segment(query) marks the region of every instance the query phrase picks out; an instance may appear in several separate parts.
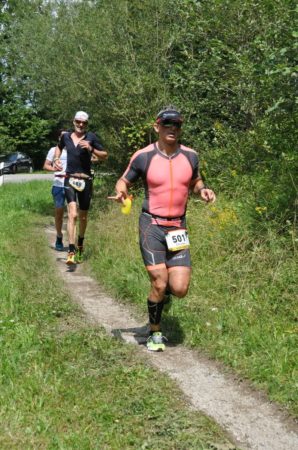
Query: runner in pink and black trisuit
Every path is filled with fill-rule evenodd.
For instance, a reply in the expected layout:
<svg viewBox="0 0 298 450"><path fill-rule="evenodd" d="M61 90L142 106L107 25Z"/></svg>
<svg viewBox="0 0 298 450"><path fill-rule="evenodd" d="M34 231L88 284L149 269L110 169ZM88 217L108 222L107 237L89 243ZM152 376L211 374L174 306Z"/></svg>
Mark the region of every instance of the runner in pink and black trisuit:
<svg viewBox="0 0 298 450"><path fill-rule="evenodd" d="M215 195L213 191L205 186L199 172L199 163L197 153L193 150L179 143L183 119L180 113L171 106L159 112L153 127L158 134L158 141L134 153L125 172L116 184L116 196L110 198L120 202L128 195L128 187L141 177L144 183L145 195L139 222L140 246L144 262L150 278L151 286L148 301L148 306L151 334L160 333L160 325L166 290L181 298L187 294L190 281L191 269L189 245L185 216L189 192L191 190L207 202L215 202Z"/></svg>

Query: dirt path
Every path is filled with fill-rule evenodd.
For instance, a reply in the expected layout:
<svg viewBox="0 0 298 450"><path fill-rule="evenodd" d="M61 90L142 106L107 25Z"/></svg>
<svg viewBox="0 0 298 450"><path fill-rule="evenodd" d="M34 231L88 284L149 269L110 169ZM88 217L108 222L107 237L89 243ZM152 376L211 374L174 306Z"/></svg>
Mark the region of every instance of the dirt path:
<svg viewBox="0 0 298 450"><path fill-rule="evenodd" d="M261 394L253 390L235 378L222 372L217 364L202 357L196 352L186 349L181 346L168 346L165 353L149 353L143 344L146 340L146 327L135 319L128 308L106 295L98 283L84 273L84 265L76 266L75 270L70 270L65 263L66 254L52 250L52 255L56 261L58 270L73 296L73 300L79 304L91 321L99 324L105 328L107 332L122 339L127 343L136 344L136 350L145 355L153 366L164 372L175 381L188 399L192 407L203 412L212 418L226 430L235 444L241 449L266 450L298 450L298 431L293 420L287 417L283 411L271 403ZM50 244L54 239L54 229L48 227L47 234Z"/></svg>

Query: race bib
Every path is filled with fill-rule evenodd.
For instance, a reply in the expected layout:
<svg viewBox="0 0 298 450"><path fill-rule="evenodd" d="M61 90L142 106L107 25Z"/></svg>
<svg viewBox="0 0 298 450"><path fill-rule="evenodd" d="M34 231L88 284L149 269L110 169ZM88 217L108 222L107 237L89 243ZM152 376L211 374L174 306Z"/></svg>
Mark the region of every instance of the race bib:
<svg viewBox="0 0 298 450"><path fill-rule="evenodd" d="M80 192L84 190L85 186L85 181L84 179L80 179L72 177L70 177L69 180L69 184L75 189Z"/></svg>
<svg viewBox="0 0 298 450"><path fill-rule="evenodd" d="M169 231L166 235L166 240L167 246L169 251L177 251L183 249L189 248L190 246L189 238L188 237L188 233L186 229L176 229L178 230L173 230Z"/></svg>

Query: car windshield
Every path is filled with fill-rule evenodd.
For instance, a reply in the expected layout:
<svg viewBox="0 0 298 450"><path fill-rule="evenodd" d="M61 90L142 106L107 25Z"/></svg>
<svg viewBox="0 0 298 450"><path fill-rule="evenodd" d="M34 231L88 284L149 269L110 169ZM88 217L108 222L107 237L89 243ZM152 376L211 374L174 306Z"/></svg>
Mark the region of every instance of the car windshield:
<svg viewBox="0 0 298 450"><path fill-rule="evenodd" d="M17 159L17 155L18 154L14 153L13 154L1 156L0 159L1 162L11 162L16 160Z"/></svg>

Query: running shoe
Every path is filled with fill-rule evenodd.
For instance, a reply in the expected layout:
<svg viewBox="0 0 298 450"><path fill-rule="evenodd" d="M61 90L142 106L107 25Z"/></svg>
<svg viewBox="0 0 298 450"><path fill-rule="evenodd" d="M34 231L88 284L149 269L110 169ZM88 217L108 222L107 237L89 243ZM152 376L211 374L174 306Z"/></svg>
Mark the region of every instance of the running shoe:
<svg viewBox="0 0 298 450"><path fill-rule="evenodd" d="M167 294L167 292L164 296L163 304L164 304L163 308L163 312L167 314L167 312L168 314L172 305L172 298L171 294Z"/></svg>
<svg viewBox="0 0 298 450"><path fill-rule="evenodd" d="M78 263L82 263L83 261L83 247L78 245L77 250L75 254L75 261Z"/></svg>
<svg viewBox="0 0 298 450"><path fill-rule="evenodd" d="M68 255L66 263L68 265L74 265L76 263L75 258L75 253L73 252L68 252Z"/></svg>
<svg viewBox="0 0 298 450"><path fill-rule="evenodd" d="M55 245L55 249L58 251L62 251L64 250L64 246L62 241L60 238L60 241L57 237Z"/></svg>
<svg viewBox="0 0 298 450"><path fill-rule="evenodd" d="M165 350L165 346L164 342L166 339L162 334L161 332L153 332L153 334L149 336L149 337L147 340L147 348L149 351L160 352Z"/></svg>

